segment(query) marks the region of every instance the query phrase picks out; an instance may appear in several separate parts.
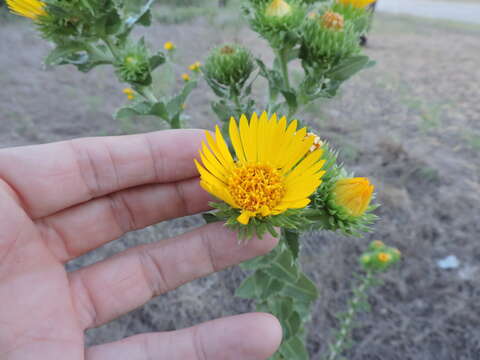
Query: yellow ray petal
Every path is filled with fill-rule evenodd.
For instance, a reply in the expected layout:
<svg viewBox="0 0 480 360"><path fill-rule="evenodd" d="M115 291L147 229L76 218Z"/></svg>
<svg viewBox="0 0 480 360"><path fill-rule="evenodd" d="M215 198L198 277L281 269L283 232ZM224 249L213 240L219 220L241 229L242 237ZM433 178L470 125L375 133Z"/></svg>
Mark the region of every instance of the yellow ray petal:
<svg viewBox="0 0 480 360"><path fill-rule="evenodd" d="M229 165L227 168L231 168L233 165L234 161L228 148L228 146L224 139L222 134L221 133L219 126L217 124L215 131L216 142L220 151L221 151L222 155Z"/></svg>
<svg viewBox="0 0 480 360"><path fill-rule="evenodd" d="M245 152L244 151L239 131L236 121L233 117L230 120L229 128L229 132L230 136L237 158L240 162L246 162Z"/></svg>
<svg viewBox="0 0 480 360"><path fill-rule="evenodd" d="M248 121L245 115L242 115L240 119L240 135L246 159L246 162L252 161L254 157L253 148L251 145L250 135L250 131L248 123Z"/></svg>

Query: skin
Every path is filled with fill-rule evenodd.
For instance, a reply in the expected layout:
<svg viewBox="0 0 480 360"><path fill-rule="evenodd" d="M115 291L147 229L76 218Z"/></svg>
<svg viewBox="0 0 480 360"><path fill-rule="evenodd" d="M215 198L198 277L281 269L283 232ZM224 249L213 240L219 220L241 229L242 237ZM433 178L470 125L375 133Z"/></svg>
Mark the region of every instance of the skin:
<svg viewBox="0 0 480 360"><path fill-rule="evenodd" d="M272 315L261 313L252 313L215 320L186 329L171 332L140 334L117 342L84 348L84 333L86 329L99 326L142 305L152 298L190 281L270 251L278 243L275 238L254 239L243 245L237 244L236 235L220 224L206 225L177 237L131 248L110 258L72 272L65 272L65 263L119 237L126 232L142 228L161 221L208 210L209 196L199 186L198 174L192 162L205 135L200 130L175 130L139 135L82 139L56 143L0 150L0 360L56 359L67 360L199 360L236 359L249 360L266 359L272 355L281 341L281 326Z"/></svg>

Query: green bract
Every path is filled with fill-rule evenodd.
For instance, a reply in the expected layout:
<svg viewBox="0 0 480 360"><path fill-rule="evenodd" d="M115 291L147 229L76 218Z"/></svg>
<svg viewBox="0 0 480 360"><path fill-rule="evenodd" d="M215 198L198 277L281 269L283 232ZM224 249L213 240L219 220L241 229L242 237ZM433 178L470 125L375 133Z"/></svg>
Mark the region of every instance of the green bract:
<svg viewBox="0 0 480 360"><path fill-rule="evenodd" d="M245 47L235 44L227 44L216 48L211 52L207 59L203 70L208 80L213 81L218 84L227 87L234 86L241 89L255 68L252 54Z"/></svg>
<svg viewBox="0 0 480 360"><path fill-rule="evenodd" d="M302 43L300 56L305 66L317 69L328 69L335 66L344 60L357 54L361 51L359 44L359 35L355 30L353 24L346 22L343 30L330 29L323 26L321 17L314 17L316 18L306 20L302 30Z"/></svg>

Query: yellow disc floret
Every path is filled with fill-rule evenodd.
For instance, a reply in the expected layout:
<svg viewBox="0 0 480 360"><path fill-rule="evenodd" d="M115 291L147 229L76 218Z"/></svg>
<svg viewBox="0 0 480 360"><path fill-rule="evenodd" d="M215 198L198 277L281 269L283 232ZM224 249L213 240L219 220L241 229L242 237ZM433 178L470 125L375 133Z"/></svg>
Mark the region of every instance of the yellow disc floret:
<svg viewBox="0 0 480 360"><path fill-rule="evenodd" d="M392 256L388 253L384 252L382 252L378 254L377 257L380 262L385 263L389 262L392 258Z"/></svg>
<svg viewBox="0 0 480 360"><path fill-rule="evenodd" d="M47 14L45 10L45 3L41 1L37 0L6 0L7 4L9 8L14 14L32 19L33 20L38 20L38 18Z"/></svg>
<svg viewBox="0 0 480 360"><path fill-rule="evenodd" d="M307 135L306 128L297 130L297 120L288 124L285 116L278 120L275 114L269 119L265 111L259 118L255 112L250 121L242 114L239 124L232 118L229 125L229 134L236 157L232 155L217 125L214 139L210 133L206 133L208 146L204 142L200 154L203 165L195 161L201 177L201 186L207 191L240 212L237 221L242 224L248 224L251 217L266 217L280 214L290 209L302 209L310 203L309 197L319 186L324 173L321 169L326 161L320 159L324 150L309 151L315 139Z"/></svg>
<svg viewBox="0 0 480 360"><path fill-rule="evenodd" d="M332 30L339 31L343 30L344 26L344 18L342 15L332 11L326 11L322 17L321 18L321 22L323 26L324 27Z"/></svg>
<svg viewBox="0 0 480 360"><path fill-rule="evenodd" d="M278 170L267 164L250 164L241 164L233 170L228 181L228 188L235 202L243 209L252 215L260 213L263 217L272 214L273 210L280 202L285 193L285 186L281 175Z"/></svg>

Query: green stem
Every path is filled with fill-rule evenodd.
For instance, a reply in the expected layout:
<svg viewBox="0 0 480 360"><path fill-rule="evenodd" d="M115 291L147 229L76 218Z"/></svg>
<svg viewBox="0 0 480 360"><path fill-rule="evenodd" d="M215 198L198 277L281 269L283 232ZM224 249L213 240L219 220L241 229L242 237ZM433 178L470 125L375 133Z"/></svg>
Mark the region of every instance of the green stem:
<svg viewBox="0 0 480 360"><path fill-rule="evenodd" d="M277 52L277 58L279 62L280 66L281 73L282 75L284 88L287 90L290 89L290 85L288 69L287 55L287 51L286 49L282 49Z"/></svg>
<svg viewBox="0 0 480 360"><path fill-rule="evenodd" d="M115 60L120 60L119 55L117 52L116 46L115 45L112 40L108 37L104 37L106 38L102 38L102 39L105 43L110 51Z"/></svg>
<svg viewBox="0 0 480 360"><path fill-rule="evenodd" d="M151 102L156 103L159 101L153 92L153 90L151 86L146 86L141 89L141 91L142 95L148 100Z"/></svg>
<svg viewBox="0 0 480 360"><path fill-rule="evenodd" d="M365 299L366 293L373 283L374 278L373 274L370 270L363 279L361 283L353 292L353 298L349 302L348 310L344 315L344 317L341 321L340 328L338 333L336 342L330 347L331 351L328 360L336 360L343 352L348 346L347 344L353 330L355 317L361 305L361 302Z"/></svg>

